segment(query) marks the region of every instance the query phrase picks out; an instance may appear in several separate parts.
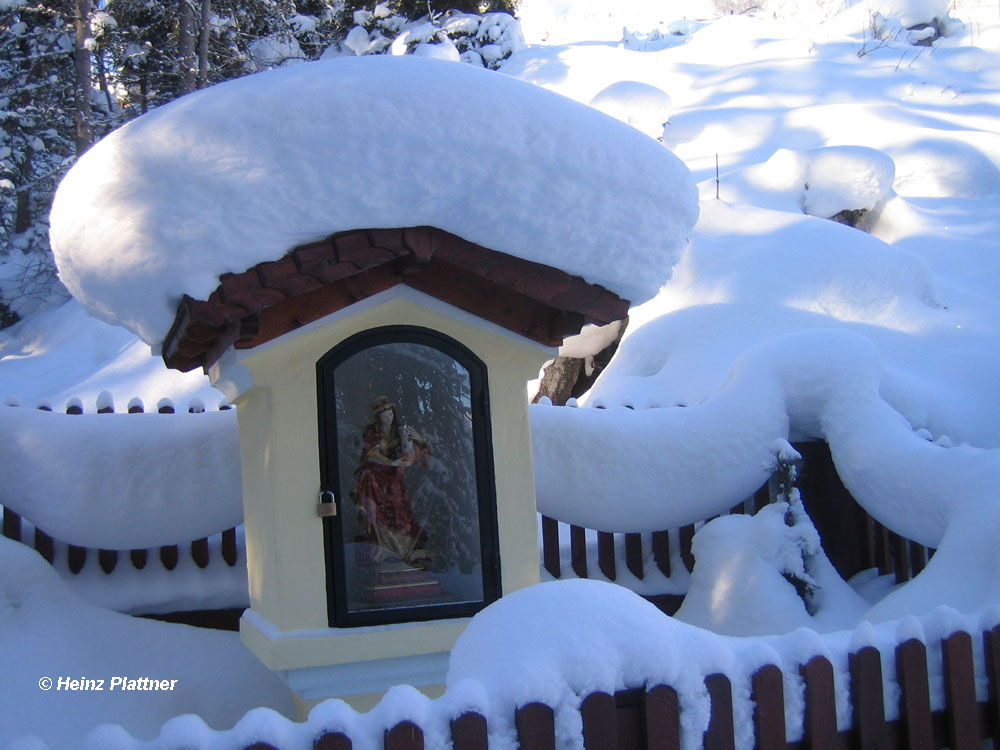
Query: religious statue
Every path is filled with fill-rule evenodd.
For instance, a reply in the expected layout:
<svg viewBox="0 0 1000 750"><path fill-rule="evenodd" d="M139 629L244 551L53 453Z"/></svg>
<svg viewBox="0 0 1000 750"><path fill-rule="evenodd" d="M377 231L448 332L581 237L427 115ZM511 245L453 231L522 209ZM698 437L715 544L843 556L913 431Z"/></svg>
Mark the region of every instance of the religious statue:
<svg viewBox="0 0 1000 750"><path fill-rule="evenodd" d="M373 562L380 562L393 555L409 565L422 568L431 559L426 547L427 535L414 518L410 497L404 479L404 470L415 465L425 465L429 454L426 439L413 427L400 425L396 405L383 395L373 402L373 420L363 429L361 454L350 495L359 510L359 519L364 526L364 532L354 541L374 545Z"/></svg>

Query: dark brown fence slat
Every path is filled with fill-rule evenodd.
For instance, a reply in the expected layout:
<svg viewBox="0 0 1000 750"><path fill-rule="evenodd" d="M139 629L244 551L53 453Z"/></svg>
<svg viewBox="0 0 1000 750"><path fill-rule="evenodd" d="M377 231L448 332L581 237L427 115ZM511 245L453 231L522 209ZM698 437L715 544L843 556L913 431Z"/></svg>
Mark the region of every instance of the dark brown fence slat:
<svg viewBox="0 0 1000 750"><path fill-rule="evenodd" d="M853 715L853 729L858 750L881 750L889 745L886 728L880 652L875 648L869 646L849 655L850 687Z"/></svg>
<svg viewBox="0 0 1000 750"><path fill-rule="evenodd" d="M86 562L87 552L86 548L73 545L68 545L67 552L67 561L70 571L74 574L78 574Z"/></svg>
<svg viewBox="0 0 1000 750"><path fill-rule="evenodd" d="M671 574L669 532L665 530L652 533L652 546L653 558L658 568L665 577L669 578Z"/></svg>
<svg viewBox="0 0 1000 750"><path fill-rule="evenodd" d="M872 517L866 512L864 514L864 542L865 546L864 555L864 561L865 569L877 568L878 560L876 538L876 523Z"/></svg>
<svg viewBox="0 0 1000 750"><path fill-rule="evenodd" d="M663 685L659 685L654 687L646 693L644 702L645 714L646 744L647 750L680 750L680 723L679 700L676 692L673 688Z"/></svg>
<svg viewBox="0 0 1000 750"><path fill-rule="evenodd" d="M477 712L467 712L450 722L450 727L453 746L453 750L488 750L488 734L486 718Z"/></svg>
<svg viewBox="0 0 1000 750"><path fill-rule="evenodd" d="M985 669L988 681L987 724L994 750L1000 750L1000 625L983 633Z"/></svg>
<svg viewBox="0 0 1000 750"><path fill-rule="evenodd" d="M118 554L116 550L100 549L98 552L98 561L101 568L105 574L109 574L113 572L117 564L118 558Z"/></svg>
<svg viewBox="0 0 1000 750"><path fill-rule="evenodd" d="M755 513L757 512L770 503L770 492L769 483L765 482L754 494L752 503Z"/></svg>
<svg viewBox="0 0 1000 750"><path fill-rule="evenodd" d="M896 583L902 583L910 580L910 565L908 557L908 540L894 533L890 533L890 537L892 545L892 551L894 563L895 579Z"/></svg>
<svg viewBox="0 0 1000 750"><path fill-rule="evenodd" d="M926 649L923 643L915 639L911 639L896 647L896 663L897 679L900 689L899 705L901 746L913 750L932 750L934 746L934 736L931 714Z"/></svg>
<svg viewBox="0 0 1000 750"><path fill-rule="evenodd" d="M242 750L280 750L277 747L269 743L261 741L253 743L249 745L244 746Z"/></svg>
<svg viewBox="0 0 1000 750"><path fill-rule="evenodd" d="M616 568L614 542L614 534L607 532L603 532L597 531L598 553L598 562L601 572L611 581L616 580Z"/></svg>
<svg viewBox="0 0 1000 750"><path fill-rule="evenodd" d="M705 684L711 700L711 711L709 725L704 734L704 750L734 750L735 743L734 734L733 703L730 679L724 674L717 673L705 677Z"/></svg>
<svg viewBox="0 0 1000 750"><path fill-rule="evenodd" d="M141 571L146 565L148 557L148 553L146 549L134 549L130 551L130 559L134 568Z"/></svg>
<svg viewBox="0 0 1000 750"><path fill-rule="evenodd" d="M695 530L694 525L689 525L681 528L679 532L681 551L681 558L689 572L693 570L695 561L691 550L691 546Z"/></svg>
<svg viewBox="0 0 1000 750"><path fill-rule="evenodd" d="M83 415L83 409L81 405L74 403L68 403L64 412L69 415Z"/></svg>
<svg viewBox="0 0 1000 750"><path fill-rule="evenodd" d="M755 704L753 717L757 750L785 750L787 745L785 719L783 684L783 676L781 671L776 665L764 665L752 676L752 699Z"/></svg>
<svg viewBox="0 0 1000 750"><path fill-rule="evenodd" d="M235 566L238 557L238 553L235 528L231 528L222 532L222 556L225 561L230 567Z"/></svg>
<svg viewBox="0 0 1000 750"><path fill-rule="evenodd" d="M176 567L179 558L178 547L175 545L161 546L159 556L162 564L167 570L171 571Z"/></svg>
<svg viewBox="0 0 1000 750"><path fill-rule="evenodd" d="M36 550L40 554L51 564L54 562L54 545L52 537L39 529L35 527L34 536L34 546Z"/></svg>
<svg viewBox="0 0 1000 750"><path fill-rule="evenodd" d="M542 527L543 567L556 579L561 578L561 569L559 543L559 532L558 523L555 519L542 515L541 519Z"/></svg>
<svg viewBox="0 0 1000 750"><path fill-rule="evenodd" d="M5 506L2 513L2 535L17 542L21 541L21 516Z"/></svg>
<svg viewBox="0 0 1000 750"><path fill-rule="evenodd" d="M313 743L313 750L352 750L352 743L351 739L342 733L326 731L316 738Z"/></svg>
<svg viewBox="0 0 1000 750"><path fill-rule="evenodd" d="M910 541L909 546L911 570L913 576L917 575L922 571L926 564L926 552L924 546L914 541Z"/></svg>
<svg viewBox="0 0 1000 750"><path fill-rule="evenodd" d="M209 553L208 538L201 538L191 542L191 554L192 558L198 567L203 569L208 565L210 560Z"/></svg>
<svg viewBox="0 0 1000 750"><path fill-rule="evenodd" d="M552 708L542 703L534 702L516 709L515 722L520 750L555 750L554 714Z"/></svg>
<svg viewBox="0 0 1000 750"><path fill-rule="evenodd" d="M833 671L831 663L825 657L815 656L807 664L800 667L800 672L805 683L804 747L814 750L834 750L837 746L837 726Z"/></svg>
<svg viewBox="0 0 1000 750"><path fill-rule="evenodd" d="M596 692L586 696L581 705L584 746L587 750L618 750L618 729L615 700L612 695L602 692Z"/></svg>
<svg viewBox="0 0 1000 750"><path fill-rule="evenodd" d="M423 750L424 746L423 730L411 721L404 721L385 731L384 738L384 750Z"/></svg>
<svg viewBox="0 0 1000 750"><path fill-rule="evenodd" d="M571 566L575 574L580 578L588 578L587 563L586 532L583 527L572 525L570 529L571 553Z"/></svg>
<svg viewBox="0 0 1000 750"><path fill-rule="evenodd" d="M641 535L637 533L627 533L625 536L625 553L626 565L629 570L636 578L640 579L644 578Z"/></svg>
<svg viewBox="0 0 1000 750"><path fill-rule="evenodd" d="M887 575L893 572L892 565L889 531L886 527L875 521L876 563L880 575Z"/></svg>
<svg viewBox="0 0 1000 750"><path fill-rule="evenodd" d="M964 632L956 632L942 642L942 653L945 682L946 707L951 750L978 750L980 742L979 721L975 690L975 677L971 638L969 634Z"/></svg>

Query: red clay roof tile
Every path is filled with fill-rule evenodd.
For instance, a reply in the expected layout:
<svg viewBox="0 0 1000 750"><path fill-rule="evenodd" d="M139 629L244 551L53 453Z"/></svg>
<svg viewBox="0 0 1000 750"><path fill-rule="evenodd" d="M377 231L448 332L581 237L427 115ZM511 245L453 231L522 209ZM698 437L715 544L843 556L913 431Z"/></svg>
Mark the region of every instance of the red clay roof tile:
<svg viewBox="0 0 1000 750"><path fill-rule="evenodd" d="M565 336L578 332L585 323L605 324L625 317L629 303L606 289L552 267L494 251L430 226L399 229L353 230L295 248L280 260L262 263L242 273L222 275L219 286L204 302L184 296L162 349L166 365L183 370L211 366L231 343L238 348L251 348L402 282L545 345L558 345Z"/></svg>

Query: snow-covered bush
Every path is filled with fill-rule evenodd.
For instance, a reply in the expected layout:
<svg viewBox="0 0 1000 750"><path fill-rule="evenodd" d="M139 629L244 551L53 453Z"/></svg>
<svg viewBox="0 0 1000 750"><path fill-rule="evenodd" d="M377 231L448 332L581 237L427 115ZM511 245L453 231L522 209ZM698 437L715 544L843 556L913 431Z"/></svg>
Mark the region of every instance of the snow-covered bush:
<svg viewBox="0 0 1000 750"><path fill-rule="evenodd" d="M513 53L524 48L524 38L517 20L510 14L503 12L486 13L482 15L453 11L425 16L412 20L392 11L388 3L379 3L373 11L361 10L355 12L353 18L355 24L347 34L338 51L331 51L328 57L335 54L360 55L388 53L394 55L412 54L454 60L495 69Z"/></svg>

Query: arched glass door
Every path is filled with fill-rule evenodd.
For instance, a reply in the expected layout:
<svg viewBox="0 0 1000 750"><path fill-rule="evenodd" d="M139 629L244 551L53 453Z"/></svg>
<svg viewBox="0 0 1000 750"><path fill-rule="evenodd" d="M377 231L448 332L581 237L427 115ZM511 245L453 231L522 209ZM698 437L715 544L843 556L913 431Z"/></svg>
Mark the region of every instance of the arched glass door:
<svg viewBox="0 0 1000 750"><path fill-rule="evenodd" d="M358 334L329 352L317 363L322 499L335 507L335 514L324 517L330 625L345 626L469 616L499 596L499 561L486 366L462 344L430 329L394 325Z"/></svg>

